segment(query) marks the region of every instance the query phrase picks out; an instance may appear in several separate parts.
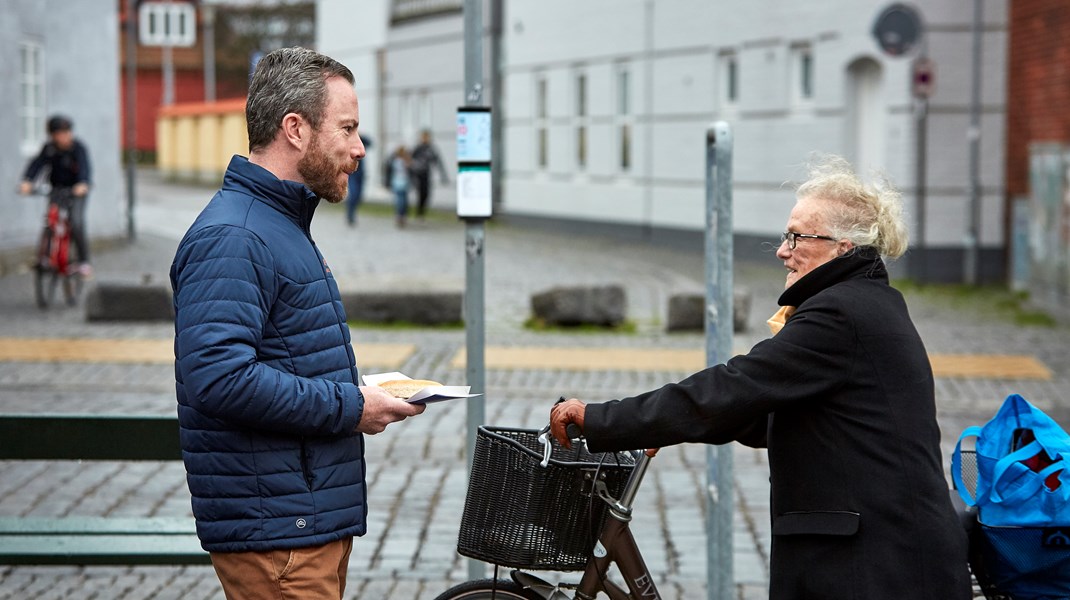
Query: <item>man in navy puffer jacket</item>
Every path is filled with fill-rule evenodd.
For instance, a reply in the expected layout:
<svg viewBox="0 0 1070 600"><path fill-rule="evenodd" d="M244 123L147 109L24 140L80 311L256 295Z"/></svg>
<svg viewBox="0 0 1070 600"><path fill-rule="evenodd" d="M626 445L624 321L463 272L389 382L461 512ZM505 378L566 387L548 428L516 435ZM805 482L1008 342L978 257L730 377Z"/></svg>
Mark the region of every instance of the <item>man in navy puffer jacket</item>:
<svg viewBox="0 0 1070 600"><path fill-rule="evenodd" d="M176 317L176 383L182 447L199 539L210 555L228 598L341 598L353 537L365 534L367 513L363 433L377 434L389 424L423 412L423 407L394 398L378 387L360 386L338 286L310 234L310 223L320 197L336 203L345 198L348 177L366 154L357 132L359 114L352 73L336 61L307 49L286 47L263 56L252 78L247 106L250 158L233 157L223 184L181 241L171 271Z"/></svg>

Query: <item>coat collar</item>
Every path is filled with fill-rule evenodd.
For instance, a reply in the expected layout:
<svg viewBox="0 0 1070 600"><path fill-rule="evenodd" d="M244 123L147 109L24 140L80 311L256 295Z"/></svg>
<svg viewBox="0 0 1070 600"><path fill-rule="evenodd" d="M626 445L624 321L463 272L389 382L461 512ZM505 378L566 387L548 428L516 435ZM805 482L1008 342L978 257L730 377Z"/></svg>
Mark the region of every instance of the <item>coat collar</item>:
<svg viewBox="0 0 1070 600"><path fill-rule="evenodd" d="M874 279L888 283L888 274L885 265L877 251L870 247L862 247L830 261L812 270L783 292L778 301L781 306L798 306L819 292L835 284L849 279L860 278Z"/></svg>
<svg viewBox="0 0 1070 600"><path fill-rule="evenodd" d="M288 180L281 180L269 171L258 165L252 163L244 156L234 155L224 176L223 189L243 192L268 205L297 223L305 232L309 231L312 218L319 201L318 197L304 184Z"/></svg>

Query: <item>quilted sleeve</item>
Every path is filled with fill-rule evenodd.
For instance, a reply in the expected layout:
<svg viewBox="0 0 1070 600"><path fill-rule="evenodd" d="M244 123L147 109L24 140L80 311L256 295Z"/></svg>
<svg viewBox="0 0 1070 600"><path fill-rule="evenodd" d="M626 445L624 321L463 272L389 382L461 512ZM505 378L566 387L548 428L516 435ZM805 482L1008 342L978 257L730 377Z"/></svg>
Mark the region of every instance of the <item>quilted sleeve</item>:
<svg viewBox="0 0 1070 600"><path fill-rule="evenodd" d="M176 256L171 275L174 292L176 339L176 378L185 391L185 402L200 413L255 429L299 435L341 435L353 432L360 419L364 401L358 388L352 384L294 375L260 362L257 351L278 287L272 256L263 242L247 230L238 227L218 226L204 229L184 239Z"/></svg>

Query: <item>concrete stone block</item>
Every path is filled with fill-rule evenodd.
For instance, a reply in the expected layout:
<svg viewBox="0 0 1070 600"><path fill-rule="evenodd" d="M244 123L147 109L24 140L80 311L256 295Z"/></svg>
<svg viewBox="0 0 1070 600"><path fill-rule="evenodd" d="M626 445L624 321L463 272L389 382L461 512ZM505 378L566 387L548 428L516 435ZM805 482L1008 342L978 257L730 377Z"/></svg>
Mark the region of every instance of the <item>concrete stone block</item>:
<svg viewBox="0 0 1070 600"><path fill-rule="evenodd" d="M90 287L86 297L86 319L91 322L108 321L173 321L174 317L171 290L167 284L140 283L111 281L101 281Z"/></svg>
<svg viewBox="0 0 1070 600"><path fill-rule="evenodd" d="M705 317L706 299L704 293L679 293L671 296L669 301L666 330L671 331L702 331L705 326ZM733 332L746 332L749 318L751 303L751 292L745 288L738 288L733 291Z"/></svg>
<svg viewBox="0 0 1070 600"><path fill-rule="evenodd" d="M616 285L596 286L556 287L546 291L534 294L531 298L532 311L535 318L552 325L569 326L581 325L616 326L624 322L626 314L626 295L622 286Z"/></svg>
<svg viewBox="0 0 1070 600"><path fill-rule="evenodd" d="M421 325L443 325L460 323L463 319L463 287L459 282L448 280L396 278L392 279L360 279L360 289L347 289L340 292L347 319L375 323L386 323L403 322Z"/></svg>

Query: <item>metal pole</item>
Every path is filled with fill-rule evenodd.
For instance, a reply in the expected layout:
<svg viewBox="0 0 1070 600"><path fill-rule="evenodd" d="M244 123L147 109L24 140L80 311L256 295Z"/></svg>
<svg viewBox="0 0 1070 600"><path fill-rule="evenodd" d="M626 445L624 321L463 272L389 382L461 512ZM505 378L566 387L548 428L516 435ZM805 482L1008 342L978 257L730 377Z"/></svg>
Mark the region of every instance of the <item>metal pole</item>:
<svg viewBox="0 0 1070 600"><path fill-rule="evenodd" d="M175 97L174 78L174 68L172 46L172 41L171 27L174 25L170 22L171 14L169 11L163 14L164 41L161 47L162 93L161 105L168 106L174 104ZM171 0L165 0L169 4Z"/></svg>
<svg viewBox="0 0 1070 600"><path fill-rule="evenodd" d="M467 419L466 455L470 473L474 454L477 429L485 421L485 383L484 360L484 264L485 220L481 218L465 218L466 281L465 288L466 368L466 380L472 391L482 395L467 399ZM464 104L468 106L481 106L483 102L483 35L482 0L464 0L465 73ZM472 580L485 578L485 565L480 561L468 559L468 578Z"/></svg>
<svg viewBox="0 0 1070 600"><path fill-rule="evenodd" d="M204 25L203 40L203 48L204 56L203 60L204 82L204 102L214 102L216 98L215 46L214 37L215 6L205 4L203 8L203 21Z"/></svg>
<svg viewBox="0 0 1070 600"><path fill-rule="evenodd" d="M705 239L706 319L706 346L707 366L713 366L727 361L731 354L733 327L733 277L732 166L733 138L730 126L725 121L719 121L707 130L706 149L706 211L707 223ZM733 543L732 520L734 504L732 447L727 445L707 446L707 571L709 600L729 600L733 599Z"/></svg>
<svg viewBox="0 0 1070 600"><path fill-rule="evenodd" d="M136 79L137 67L136 63L137 25L136 0L127 0L126 5L127 18L126 24L126 164L127 202L127 238L132 241L136 238L136 232L134 214L136 195Z"/></svg>
<svg viewBox="0 0 1070 600"><path fill-rule="evenodd" d="M489 56L491 61L490 78L491 112L492 124L491 134L492 138L492 197L495 203L501 201L501 190L502 172L504 165L503 151L504 147L502 136L504 111L503 106L502 63L502 42L504 22L504 11L503 0L490 0L490 35L491 47Z"/></svg>
<svg viewBox="0 0 1070 600"><path fill-rule="evenodd" d="M929 104L928 99L928 89L925 94L913 93L914 99L916 134L916 145L915 184L916 188L917 232L915 246L915 252L917 265L914 271L916 280L924 284L927 280L927 252L925 234L927 215L927 116ZM927 31L923 29L919 55L915 62L928 61L927 48ZM916 86L916 82L912 82L912 88ZM914 73L918 72L915 67Z"/></svg>
<svg viewBox="0 0 1070 600"><path fill-rule="evenodd" d="M647 0L645 6L644 53L646 121L644 131L646 139L645 158L645 179L642 232L644 240L651 240L653 236L652 219L653 208L654 164L654 78L653 55L654 31L654 0Z"/></svg>
<svg viewBox="0 0 1070 600"><path fill-rule="evenodd" d="M927 202L927 123L928 101L927 97L915 97L916 123L916 180L917 198L917 227L916 244L917 266L915 270L915 276L918 282L923 283L927 281L927 251L925 237Z"/></svg>
<svg viewBox="0 0 1070 600"><path fill-rule="evenodd" d="M979 164L981 131L980 126L981 80L981 47L983 22L982 17L982 0L974 0L972 80L970 116L970 126L968 131L969 147L969 228L967 232L966 251L964 262L964 282L969 285L976 285L979 281L980 209L981 209Z"/></svg>

